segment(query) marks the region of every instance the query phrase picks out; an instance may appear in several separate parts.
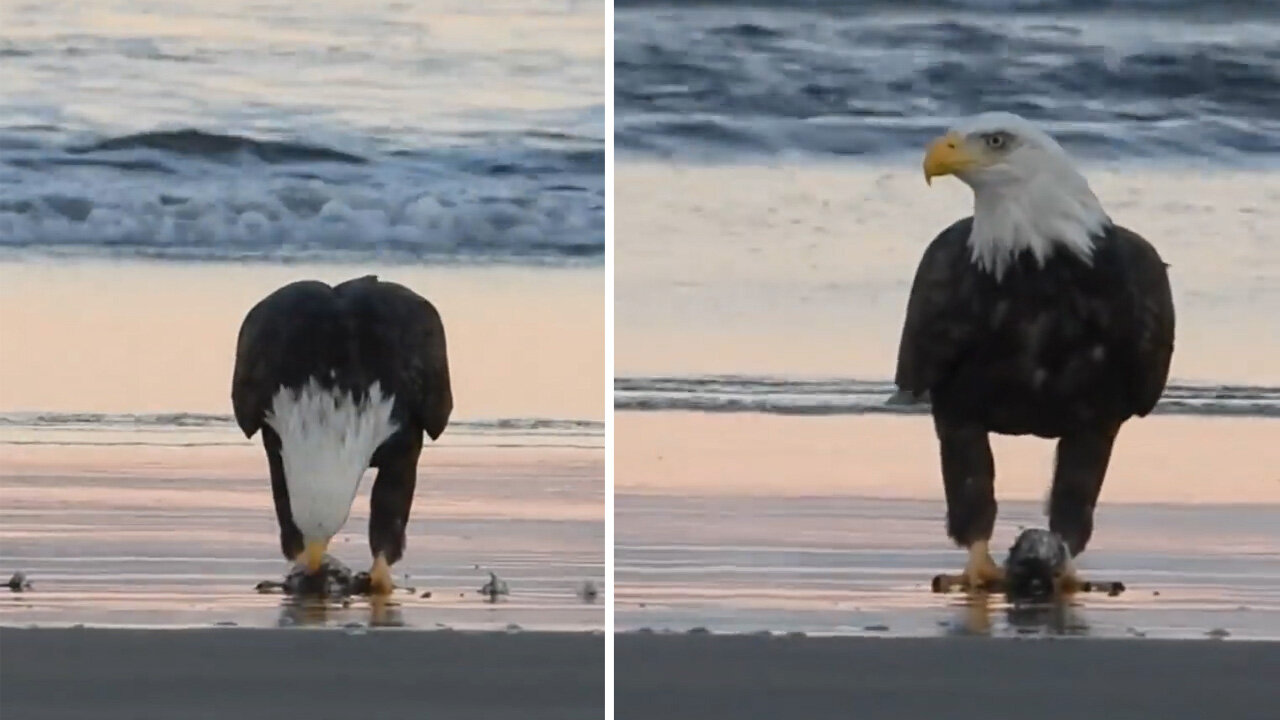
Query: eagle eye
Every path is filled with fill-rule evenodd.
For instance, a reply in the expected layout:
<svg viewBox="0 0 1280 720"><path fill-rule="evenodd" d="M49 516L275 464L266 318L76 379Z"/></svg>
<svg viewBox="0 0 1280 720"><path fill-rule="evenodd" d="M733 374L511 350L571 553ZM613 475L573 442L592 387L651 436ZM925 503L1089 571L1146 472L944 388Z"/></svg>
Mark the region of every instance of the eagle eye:
<svg viewBox="0 0 1280 720"><path fill-rule="evenodd" d="M987 148L998 150L1007 146L1010 138L1007 133L999 132L982 135Z"/></svg>

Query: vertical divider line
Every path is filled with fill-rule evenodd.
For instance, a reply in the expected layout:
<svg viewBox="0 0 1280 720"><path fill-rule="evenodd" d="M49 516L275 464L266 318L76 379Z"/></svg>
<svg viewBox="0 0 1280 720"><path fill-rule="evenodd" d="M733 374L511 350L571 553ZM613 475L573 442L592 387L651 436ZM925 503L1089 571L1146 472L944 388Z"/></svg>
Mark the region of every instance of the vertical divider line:
<svg viewBox="0 0 1280 720"><path fill-rule="evenodd" d="M605 12L605 139L605 344L605 524L605 591L603 595L605 606L605 720L613 720L615 687L614 640L615 617L614 610L614 584L615 578L614 555L614 452L615 444L614 427L614 324L615 202L614 173L615 158L614 137L615 112L614 101L614 13L613 0L603 0Z"/></svg>

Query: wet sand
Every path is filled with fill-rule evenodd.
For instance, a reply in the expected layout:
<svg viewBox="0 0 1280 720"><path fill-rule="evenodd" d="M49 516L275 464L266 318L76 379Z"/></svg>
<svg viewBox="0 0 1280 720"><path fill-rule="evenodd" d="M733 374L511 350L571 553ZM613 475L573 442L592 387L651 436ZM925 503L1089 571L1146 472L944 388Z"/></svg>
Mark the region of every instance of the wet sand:
<svg viewBox="0 0 1280 720"><path fill-rule="evenodd" d="M299 606L278 595L255 593L259 580L281 580L289 565L280 552L269 487L257 449L252 443L188 447L8 445L0 467L0 573L27 572L34 589L0 598L0 624L169 626L398 625L419 628L502 629L511 624L538 630L591 630L604 628L604 606L586 602L575 594L584 582L603 583L603 449L525 444L560 440L519 435L447 436L423 453L405 557L393 567L397 583L416 590L393 594L394 604L382 612L363 601ZM366 532L371 478L365 478L349 519L330 547L333 554L356 571L370 563ZM492 570L510 583L511 595L491 605L478 592ZM233 430L208 430L203 435L234 436Z"/></svg>
<svg viewBox="0 0 1280 720"><path fill-rule="evenodd" d="M489 633L376 631L357 634L339 631L266 630L200 630L24 629L0 628L0 717L28 720L86 718L109 720L120 718L156 719L336 717L490 719L599 720L604 714L604 639L599 633Z"/></svg>
<svg viewBox="0 0 1280 720"><path fill-rule="evenodd" d="M1191 720L1213 717L1255 720L1272 719L1280 696L1271 668L1280 667L1280 643L1217 643L1210 641L997 641L983 640L819 638L620 634L615 637L616 716L619 720L805 717L901 720L907 718L1017 720L1078 720L1086 717Z"/></svg>
<svg viewBox="0 0 1280 720"><path fill-rule="evenodd" d="M1116 598L1090 594L1058 606L1012 607L996 596L972 603L962 595L930 593L929 580L937 573L958 571L965 559L944 534L945 511L932 429L928 417L847 416L806 418L751 414L649 413L619 412L616 416L616 628L685 631L702 626L714 632L801 631L812 634L919 636L947 635L1140 637L1196 639L1224 633L1229 639L1280 639L1280 459L1275 442L1280 420L1159 417L1134 422L1122 433L1097 511L1095 535L1079 566L1088 579L1125 582L1129 590ZM1000 437L995 444L999 512L992 550L1001 558L1021 527L1044 527L1043 504L1051 476L1053 444L1033 439Z"/></svg>

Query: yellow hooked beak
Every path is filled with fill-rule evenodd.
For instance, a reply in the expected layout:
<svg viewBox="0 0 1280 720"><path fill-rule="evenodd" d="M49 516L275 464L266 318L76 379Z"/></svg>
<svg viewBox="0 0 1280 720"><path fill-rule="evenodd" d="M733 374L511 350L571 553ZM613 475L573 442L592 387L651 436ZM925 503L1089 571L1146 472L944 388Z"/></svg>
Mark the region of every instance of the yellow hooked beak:
<svg viewBox="0 0 1280 720"><path fill-rule="evenodd" d="M308 573L313 574L319 571L323 563L327 549L327 541L309 541L306 545L302 557Z"/></svg>
<svg viewBox="0 0 1280 720"><path fill-rule="evenodd" d="M923 167L926 183L930 185L933 177L955 174L963 171L977 164L979 160L969 152L963 137L957 133L951 132L935 140L929 145L923 161Z"/></svg>

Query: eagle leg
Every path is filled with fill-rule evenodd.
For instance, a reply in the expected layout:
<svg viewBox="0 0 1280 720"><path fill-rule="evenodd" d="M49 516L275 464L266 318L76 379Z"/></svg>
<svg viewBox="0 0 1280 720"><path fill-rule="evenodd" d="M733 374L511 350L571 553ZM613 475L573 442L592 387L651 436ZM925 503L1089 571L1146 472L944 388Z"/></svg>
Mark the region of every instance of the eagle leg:
<svg viewBox="0 0 1280 720"><path fill-rule="evenodd" d="M943 481L947 506L947 531L949 536L969 552L965 570L959 576L941 577L935 582L935 588L940 582L945 586L955 585L968 590L982 590L1001 585L1004 579L1003 569L994 562L989 551L989 540L993 532L997 511L994 489L994 461L986 428L977 425L953 423L935 416L935 429L939 439Z"/></svg>
<svg viewBox="0 0 1280 720"><path fill-rule="evenodd" d="M297 562L303 555L305 548L304 538L293 520L287 484L281 452L281 442L279 437L271 427L263 426L261 434L262 441L268 461L275 510L280 531L280 541L282 554L291 561Z"/></svg>
<svg viewBox="0 0 1280 720"><path fill-rule="evenodd" d="M1049 505L1049 528L1063 539L1073 558L1084 551L1092 535L1096 503L1100 493L1119 425L1103 429L1067 435L1061 438L1056 449L1055 470Z"/></svg>
<svg viewBox="0 0 1280 720"><path fill-rule="evenodd" d="M374 560L370 574L372 594L389 595L393 588L390 567L402 557L406 543L406 529L412 505L416 483L416 471L422 445L421 431L403 431L378 449L374 459L378 468L371 495L371 509L369 521L369 544Z"/></svg>

